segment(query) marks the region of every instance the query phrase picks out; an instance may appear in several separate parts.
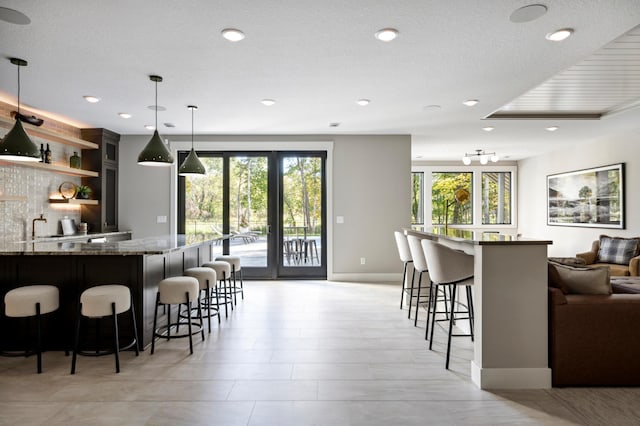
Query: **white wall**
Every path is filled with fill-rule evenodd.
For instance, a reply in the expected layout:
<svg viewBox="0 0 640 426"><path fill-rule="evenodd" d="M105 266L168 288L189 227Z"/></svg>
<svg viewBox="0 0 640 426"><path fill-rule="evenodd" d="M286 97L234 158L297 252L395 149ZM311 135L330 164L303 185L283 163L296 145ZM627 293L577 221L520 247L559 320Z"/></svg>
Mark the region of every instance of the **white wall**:
<svg viewBox="0 0 640 426"><path fill-rule="evenodd" d="M224 146L229 147L229 142L259 142L262 150L270 150L287 143L291 145L322 141L334 143L328 193L331 227L329 246L328 278L338 280L368 280L373 281L401 279L402 265L398 258L392 232L410 224L410 202L411 136L384 135L378 136L313 135L308 136L204 136L197 136L196 150ZM171 195L175 190L171 169L139 166L136 158L151 136L123 136L120 141L119 160L119 226L121 230L131 230L134 238L169 234L174 216ZM189 138L172 136L172 145L181 145ZM168 216L168 223L156 224L156 216ZM344 216L344 224L336 224L336 216ZM360 265L360 257L366 257L366 265Z"/></svg>
<svg viewBox="0 0 640 426"><path fill-rule="evenodd" d="M627 133L590 143L582 144L547 155L539 156L523 160L518 163L519 182L518 186L519 198L519 232L526 237L535 237L553 240L553 245L549 246L549 256L573 256L577 253L590 250L592 241L602 234L621 236L640 236L640 230L640 158L637 153L638 135L637 131L627 131ZM613 164L625 162L625 215L626 229L583 228L547 225L547 208L546 179L547 175Z"/></svg>

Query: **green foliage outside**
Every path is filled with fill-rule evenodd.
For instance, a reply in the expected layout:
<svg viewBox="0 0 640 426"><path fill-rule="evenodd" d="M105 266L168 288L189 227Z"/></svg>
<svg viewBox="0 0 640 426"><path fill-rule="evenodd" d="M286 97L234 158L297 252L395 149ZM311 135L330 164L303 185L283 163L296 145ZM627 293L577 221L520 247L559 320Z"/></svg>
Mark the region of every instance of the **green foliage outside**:
<svg viewBox="0 0 640 426"><path fill-rule="evenodd" d="M434 172L432 175L432 223L435 225L440 224L445 225L445 212L447 203L451 204L448 210L448 225L464 225L473 223L472 206L473 202L460 203L454 202L454 194L457 189L466 189L472 195L472 173L463 172L459 173L453 172Z"/></svg>
<svg viewBox="0 0 640 426"><path fill-rule="evenodd" d="M266 234L268 221L268 157L231 157L229 165L229 223L231 232L241 232L254 231L261 235ZM319 235L321 225L321 162L320 158L288 157L283 160L283 196L284 200L283 221L285 228L289 226L308 227L307 235ZM190 234L201 234L207 237L221 236L223 229L223 159L219 157L200 157L208 172L205 176L185 179L185 233Z"/></svg>

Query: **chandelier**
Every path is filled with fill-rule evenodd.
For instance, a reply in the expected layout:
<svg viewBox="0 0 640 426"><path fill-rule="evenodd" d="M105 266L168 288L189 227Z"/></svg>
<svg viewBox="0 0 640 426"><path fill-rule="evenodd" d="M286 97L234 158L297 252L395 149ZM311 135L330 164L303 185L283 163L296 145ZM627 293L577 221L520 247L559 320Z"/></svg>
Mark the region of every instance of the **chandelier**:
<svg viewBox="0 0 640 426"><path fill-rule="evenodd" d="M489 161L494 162L498 162L500 157L494 152L486 152L480 149L476 149L474 153L470 154L466 153L462 159L462 162L466 165L471 165L472 159L477 157L481 165L486 165Z"/></svg>

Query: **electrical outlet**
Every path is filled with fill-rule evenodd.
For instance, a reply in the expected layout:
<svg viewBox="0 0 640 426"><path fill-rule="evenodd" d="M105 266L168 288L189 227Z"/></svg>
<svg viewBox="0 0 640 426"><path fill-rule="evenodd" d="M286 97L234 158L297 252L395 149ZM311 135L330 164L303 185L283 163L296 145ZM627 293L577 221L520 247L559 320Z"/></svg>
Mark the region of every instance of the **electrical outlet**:
<svg viewBox="0 0 640 426"><path fill-rule="evenodd" d="M360 259L360 263L361 265L365 265L366 263L366 259L365 257L361 257Z"/></svg>

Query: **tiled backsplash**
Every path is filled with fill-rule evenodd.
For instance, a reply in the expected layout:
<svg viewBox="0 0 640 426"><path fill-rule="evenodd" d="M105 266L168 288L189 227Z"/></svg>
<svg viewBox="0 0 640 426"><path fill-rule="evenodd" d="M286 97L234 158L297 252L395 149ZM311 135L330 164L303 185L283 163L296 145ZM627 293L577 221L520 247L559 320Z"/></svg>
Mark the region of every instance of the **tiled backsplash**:
<svg viewBox="0 0 640 426"><path fill-rule="evenodd" d="M36 235L49 235L61 233L60 219L67 217L75 220L76 224L80 222L80 207L61 204L49 204L48 199L51 197L60 198L59 191L60 184L66 181L79 185L81 178L57 173L45 170L16 165L4 162L0 167L0 196L19 196L26 197L26 201L0 201L0 234L2 239L6 241L22 241L31 237L32 229L32 220L43 214L47 222L36 222ZM31 137L32 141L38 145L44 144L45 149L48 142L52 153L52 163L69 167L69 159L75 150L81 155L80 149L36 137ZM0 128L0 136L4 137L9 129Z"/></svg>

